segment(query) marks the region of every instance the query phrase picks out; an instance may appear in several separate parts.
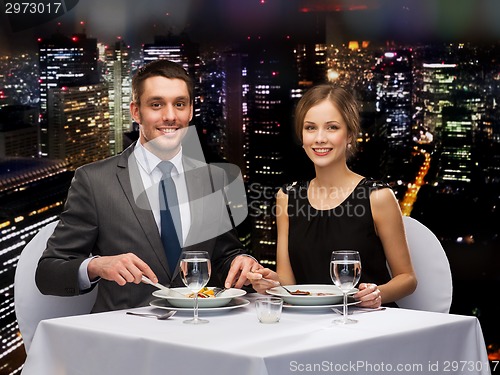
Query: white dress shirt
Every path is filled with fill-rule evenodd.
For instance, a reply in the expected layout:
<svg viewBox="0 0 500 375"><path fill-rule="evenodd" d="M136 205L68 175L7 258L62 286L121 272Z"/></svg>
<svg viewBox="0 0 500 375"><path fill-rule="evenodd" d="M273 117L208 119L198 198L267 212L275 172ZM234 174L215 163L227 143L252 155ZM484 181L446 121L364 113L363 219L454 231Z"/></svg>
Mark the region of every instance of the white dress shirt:
<svg viewBox="0 0 500 375"><path fill-rule="evenodd" d="M159 204L159 194L158 186L162 177L162 173L157 166L162 160L148 150L139 142L137 142L134 152L138 165L143 185L147 193L148 199L159 231L161 236L161 228ZM185 242L191 223L191 216L187 186L184 174L184 168L182 162L182 148L179 153L169 160L175 166L172 170L172 179L175 185L178 198L182 229L183 243Z"/></svg>
<svg viewBox="0 0 500 375"><path fill-rule="evenodd" d="M157 166L162 160L144 147L138 140L133 152L138 165L142 182L160 234L161 236L160 207L159 189L158 187L163 175ZM172 170L172 179L176 187L178 197L181 220L183 243L185 242L191 225L191 215L187 188L182 161L182 147L176 156L169 160L175 166ZM94 257L91 257L82 262L79 268L79 280L80 290L85 290L100 280L90 281L87 270L88 264Z"/></svg>

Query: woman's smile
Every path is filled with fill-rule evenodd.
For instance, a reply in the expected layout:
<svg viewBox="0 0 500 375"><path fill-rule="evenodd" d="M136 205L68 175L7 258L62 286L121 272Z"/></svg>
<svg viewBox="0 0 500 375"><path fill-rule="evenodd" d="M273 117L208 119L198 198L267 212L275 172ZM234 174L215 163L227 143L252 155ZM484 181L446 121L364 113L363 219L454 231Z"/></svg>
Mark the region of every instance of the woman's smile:
<svg viewBox="0 0 500 375"><path fill-rule="evenodd" d="M328 155L331 150L332 152L332 148L312 148L315 155L320 156L324 156Z"/></svg>

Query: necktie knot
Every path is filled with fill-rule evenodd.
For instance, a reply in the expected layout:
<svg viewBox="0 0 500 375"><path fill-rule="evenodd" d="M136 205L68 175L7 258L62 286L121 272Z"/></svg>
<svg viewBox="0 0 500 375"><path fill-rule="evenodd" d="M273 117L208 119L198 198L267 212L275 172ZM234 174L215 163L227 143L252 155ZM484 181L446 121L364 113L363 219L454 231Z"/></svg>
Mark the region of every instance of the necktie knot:
<svg viewBox="0 0 500 375"><path fill-rule="evenodd" d="M174 167L173 163L169 161L161 161L158 165L159 170L162 172L164 178L171 177L171 174L172 170Z"/></svg>

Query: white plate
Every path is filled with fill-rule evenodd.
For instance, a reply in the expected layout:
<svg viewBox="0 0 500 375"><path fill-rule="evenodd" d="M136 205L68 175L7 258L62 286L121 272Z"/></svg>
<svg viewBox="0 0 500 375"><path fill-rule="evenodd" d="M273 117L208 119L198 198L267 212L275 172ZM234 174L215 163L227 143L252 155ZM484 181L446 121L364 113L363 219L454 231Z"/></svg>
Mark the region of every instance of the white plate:
<svg viewBox="0 0 500 375"><path fill-rule="evenodd" d="M156 297L168 300L171 305L178 308L188 308L192 309L194 306L194 298L187 297L191 292L190 288L185 287L183 288L170 288L177 292L168 293L162 290L156 290L151 294ZM213 298L198 298L198 304L199 308L211 308L225 306L234 298L240 297L246 294L246 291L240 289L232 288L223 292L220 296Z"/></svg>
<svg viewBox="0 0 500 375"><path fill-rule="evenodd" d="M200 307L199 310L202 311L213 311L228 310L242 307L247 305L251 302L244 298L233 298L227 305L218 307ZM187 311L192 311L194 307L179 308L172 305L169 300L165 299L158 299L150 302L150 306L154 307L168 310Z"/></svg>
<svg viewBox="0 0 500 375"><path fill-rule="evenodd" d="M293 292L297 290L307 291L313 294L309 295L291 295L280 286L269 289L266 293L282 298L287 303L292 305L311 306L325 305L342 304L343 293L339 288L334 285L308 284L303 284L299 285L284 285L287 289ZM353 294L357 292L357 289L354 289L347 294ZM318 293L325 293L328 295L318 295Z"/></svg>

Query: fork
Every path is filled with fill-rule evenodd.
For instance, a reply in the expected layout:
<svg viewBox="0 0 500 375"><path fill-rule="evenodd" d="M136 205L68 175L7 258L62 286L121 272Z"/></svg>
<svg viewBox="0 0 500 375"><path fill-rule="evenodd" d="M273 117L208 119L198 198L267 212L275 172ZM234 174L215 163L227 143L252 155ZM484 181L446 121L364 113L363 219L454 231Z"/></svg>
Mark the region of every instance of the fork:
<svg viewBox="0 0 500 375"><path fill-rule="evenodd" d="M227 287L222 288L218 287L216 287L213 289L214 295L214 297L218 297L219 296L227 290L231 288L225 288Z"/></svg>
<svg viewBox="0 0 500 375"><path fill-rule="evenodd" d="M278 281L273 280L265 278L261 279L263 280L274 284L277 286L280 286L282 288L288 293L291 295L294 295L293 292L288 289L284 286Z"/></svg>

